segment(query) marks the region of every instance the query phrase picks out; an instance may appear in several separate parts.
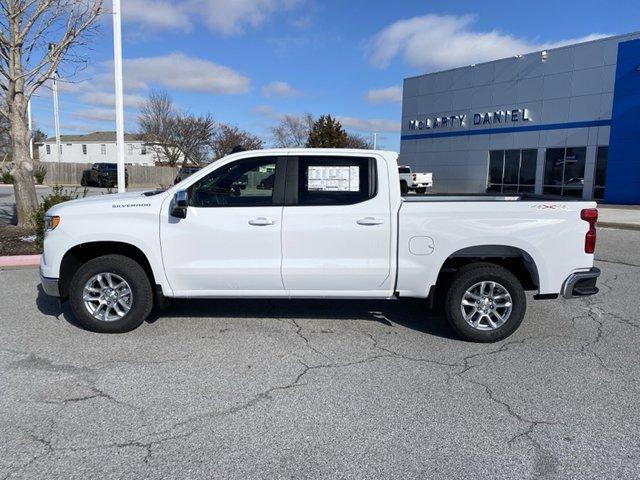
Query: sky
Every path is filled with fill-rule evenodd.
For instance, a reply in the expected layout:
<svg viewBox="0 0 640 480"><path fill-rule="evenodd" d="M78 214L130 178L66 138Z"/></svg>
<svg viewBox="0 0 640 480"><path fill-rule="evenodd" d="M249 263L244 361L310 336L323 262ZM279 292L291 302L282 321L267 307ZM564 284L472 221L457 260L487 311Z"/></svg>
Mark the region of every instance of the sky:
<svg viewBox="0 0 640 480"><path fill-rule="evenodd" d="M235 125L263 138L267 147L273 142L269 130L284 114L330 114L338 118L348 131L369 137L377 131L380 148L399 150L402 85L403 78L591 39L640 30L640 0L491 1L381 0L122 0L125 103L125 125L127 132L136 132L137 109L152 89L166 89L181 110L196 113L211 113L216 120ZM113 44L111 15L107 12L102 19L97 33L89 41L85 68L73 74L73 68L61 68L60 96L61 134L115 130L113 82ZM43 88L32 102L34 123L49 135L53 135L53 108L50 92Z"/></svg>

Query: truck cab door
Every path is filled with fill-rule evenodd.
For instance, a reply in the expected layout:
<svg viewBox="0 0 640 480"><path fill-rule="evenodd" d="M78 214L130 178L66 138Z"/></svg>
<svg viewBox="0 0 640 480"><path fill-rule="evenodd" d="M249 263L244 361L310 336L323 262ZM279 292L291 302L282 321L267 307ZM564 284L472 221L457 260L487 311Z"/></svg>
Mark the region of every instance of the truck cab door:
<svg viewBox="0 0 640 480"><path fill-rule="evenodd" d="M282 273L284 285L291 296L310 297L340 296L359 297L390 297L394 291L391 270L392 249L388 173L384 159L345 155L314 155L294 157L288 159L287 188L282 227L283 251Z"/></svg>
<svg viewBox="0 0 640 480"><path fill-rule="evenodd" d="M279 296L285 294L281 274L281 226L284 192L285 159L269 156L258 156L224 164L187 187L188 205L185 218L177 218L171 215L173 199L167 199L163 207L160 236L163 261L168 280L176 296Z"/></svg>

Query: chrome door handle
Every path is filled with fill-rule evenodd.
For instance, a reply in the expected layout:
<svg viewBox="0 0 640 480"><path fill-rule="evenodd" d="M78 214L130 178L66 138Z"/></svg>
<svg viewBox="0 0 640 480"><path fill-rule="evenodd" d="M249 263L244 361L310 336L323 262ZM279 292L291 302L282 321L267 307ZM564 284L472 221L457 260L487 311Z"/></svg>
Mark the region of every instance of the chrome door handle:
<svg viewBox="0 0 640 480"><path fill-rule="evenodd" d="M276 220L263 217L258 217L252 219L248 221L249 224L253 226L267 226L276 224Z"/></svg>
<svg viewBox="0 0 640 480"><path fill-rule="evenodd" d="M357 224L362 225L368 226L375 225L379 225L384 224L384 220L382 219L377 218L373 217L367 217L357 220Z"/></svg>

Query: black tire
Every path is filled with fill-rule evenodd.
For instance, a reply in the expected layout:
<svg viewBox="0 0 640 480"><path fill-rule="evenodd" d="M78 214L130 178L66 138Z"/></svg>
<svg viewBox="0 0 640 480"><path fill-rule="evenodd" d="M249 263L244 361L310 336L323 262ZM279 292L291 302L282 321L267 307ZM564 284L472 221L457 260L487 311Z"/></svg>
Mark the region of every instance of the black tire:
<svg viewBox="0 0 640 480"><path fill-rule="evenodd" d="M423 187L419 188L416 188L416 193L420 195L424 195L425 194L427 189Z"/></svg>
<svg viewBox="0 0 640 480"><path fill-rule="evenodd" d="M526 298L524 290L519 280L510 272L504 268L490 263L475 263L463 267L456 273L448 290L445 302L445 315L450 324L459 336L465 340L476 342L496 342L509 336L520 326L526 311ZM494 282L503 286L511 297L511 311L505 323L494 329L483 330L481 324L478 329L466 322L462 310L462 303L465 292L473 286L484 281ZM470 312L477 307L467 307ZM484 320L486 329L488 326L488 320ZM503 315L505 310L500 310Z"/></svg>
<svg viewBox="0 0 640 480"><path fill-rule="evenodd" d="M77 271L70 282L69 291L69 299L71 308L79 324L88 330L103 333L124 333L135 329L143 323L152 310L154 298L152 288L148 276L140 264L128 257L114 254L95 258L82 265ZM83 292L85 284L95 275L100 273L110 273L118 275L128 283L132 293L130 310L120 320L110 321L97 320L86 308L83 299Z"/></svg>
<svg viewBox="0 0 640 480"><path fill-rule="evenodd" d="M85 177L83 176L81 179L80 185L84 187L88 186L87 185L87 182Z"/></svg>
<svg viewBox="0 0 640 480"><path fill-rule="evenodd" d="M401 194L403 195L407 195L408 193L408 186L406 182L405 181L401 181L400 184L401 190Z"/></svg>

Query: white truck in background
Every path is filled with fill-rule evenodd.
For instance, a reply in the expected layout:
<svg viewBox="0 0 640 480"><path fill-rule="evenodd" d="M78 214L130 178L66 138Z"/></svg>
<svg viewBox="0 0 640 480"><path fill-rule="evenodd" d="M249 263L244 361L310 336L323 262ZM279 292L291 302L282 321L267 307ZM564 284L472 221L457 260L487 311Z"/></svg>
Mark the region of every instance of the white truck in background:
<svg viewBox="0 0 640 480"><path fill-rule="evenodd" d="M400 180L401 192L402 195L406 195L410 190L418 194L422 194L426 193L427 189L433 187L433 177L432 173L412 172L411 166L399 165L398 168L398 172Z"/></svg>
<svg viewBox="0 0 640 480"><path fill-rule="evenodd" d="M507 338L522 323L526 308L525 290L535 291L534 299L570 298L596 294L599 270L593 267L597 213L595 202L519 195L455 195L401 196L396 153L370 150L314 149L276 149L234 153L208 166L166 190L97 196L58 204L47 211L44 250L39 267L43 292L68 300L78 323L93 331L119 333L137 328L149 315L154 304L162 305L165 298L275 298L372 299L423 298L440 303L451 326L465 340L489 342Z"/></svg>

